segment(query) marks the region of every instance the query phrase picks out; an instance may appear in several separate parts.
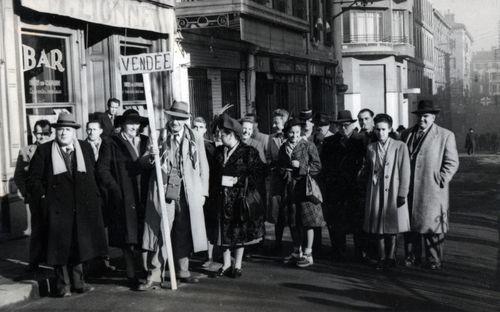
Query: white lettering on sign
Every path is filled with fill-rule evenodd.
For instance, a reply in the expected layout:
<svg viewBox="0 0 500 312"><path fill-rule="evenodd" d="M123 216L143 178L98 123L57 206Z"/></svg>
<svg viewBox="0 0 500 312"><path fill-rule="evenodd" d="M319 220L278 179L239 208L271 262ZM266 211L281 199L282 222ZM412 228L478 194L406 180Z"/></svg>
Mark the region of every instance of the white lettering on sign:
<svg viewBox="0 0 500 312"><path fill-rule="evenodd" d="M63 59L63 55L62 51L58 49L53 49L47 54L44 49L41 51L40 56L37 61L36 56L36 51L31 47L23 44L22 48L23 50L23 71L26 71L44 66L45 67L63 72L66 71L62 64Z"/></svg>
<svg viewBox="0 0 500 312"><path fill-rule="evenodd" d="M146 73L172 70L171 54L168 52L160 52L158 53L148 53L135 55L125 56L120 56L120 71L122 75Z"/></svg>

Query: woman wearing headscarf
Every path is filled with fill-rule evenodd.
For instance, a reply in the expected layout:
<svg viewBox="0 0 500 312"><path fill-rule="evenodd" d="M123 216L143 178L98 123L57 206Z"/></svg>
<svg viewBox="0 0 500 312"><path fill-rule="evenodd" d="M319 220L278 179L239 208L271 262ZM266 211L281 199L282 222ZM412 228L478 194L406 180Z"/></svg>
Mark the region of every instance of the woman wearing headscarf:
<svg viewBox="0 0 500 312"><path fill-rule="evenodd" d="M379 270L396 265L395 254L397 233L409 232L410 228L408 207L406 201L410 184L410 162L408 149L405 143L389 137L392 130L392 118L386 114L379 114L374 118L375 124L375 133L378 140L368 145L366 159L367 188L364 225L364 231L376 237L378 254L379 259L376 268Z"/></svg>
<svg viewBox="0 0 500 312"><path fill-rule="evenodd" d="M218 232L217 245L223 249L223 265L216 275L237 278L242 275L242 261L245 246L251 245L260 242L264 235L264 211L262 199L258 194L257 185L264 183L264 174L265 168L256 149L241 142L241 124L236 120L224 114L218 119L218 127L221 131L221 138L223 145L216 148L214 159L214 169L212 173L215 177L215 193L217 197L217 220ZM234 252L235 264L231 265L231 252ZM243 204L246 200L248 205Z"/></svg>

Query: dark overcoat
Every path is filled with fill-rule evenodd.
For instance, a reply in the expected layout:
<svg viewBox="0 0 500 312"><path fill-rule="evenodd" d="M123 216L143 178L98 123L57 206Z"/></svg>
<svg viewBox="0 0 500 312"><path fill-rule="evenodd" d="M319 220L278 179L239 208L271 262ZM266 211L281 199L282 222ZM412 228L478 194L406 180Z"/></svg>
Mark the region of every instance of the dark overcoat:
<svg viewBox="0 0 500 312"><path fill-rule="evenodd" d="M241 142L235 150L224 166L224 146L220 146L216 148L213 174L215 175L215 182L214 188L217 195L218 210L217 214L218 220L218 225L220 236L217 240L219 244L229 246L237 246L260 239L264 236L264 208L256 212L254 219L243 223L236 221L236 205L239 198L243 195L245 180L248 177L248 190L256 190L258 186L264 184L264 179L265 165L261 160L256 149ZM233 187L222 186L222 175L239 178L237 182Z"/></svg>
<svg viewBox="0 0 500 312"><path fill-rule="evenodd" d="M28 184L32 198L41 200L41 205L45 205L48 215L47 263L53 265L67 265L70 257L75 258L81 262L107 254L105 235L100 203L99 192L96 184L94 168L95 160L91 146L87 142L79 141L85 163L86 172L74 171L72 176L68 171L54 176L51 151L53 141L39 145L30 164ZM77 256L71 252L72 237L78 242Z"/></svg>
<svg viewBox="0 0 500 312"><path fill-rule="evenodd" d="M323 166L322 177L326 192L325 196L324 211L328 224L336 224L348 231L359 228L361 228L364 213L364 209L359 203L359 199L362 193L359 179L361 170L363 166L365 154L365 146L360 136L355 132L348 138L343 137L339 132L324 142L321 157Z"/></svg>
<svg viewBox="0 0 500 312"><path fill-rule="evenodd" d="M295 147L290 157L286 151L286 142L281 146L279 153L278 164L282 180L280 183L284 210L282 217L291 228L300 225L307 227L319 227L323 225L324 221L321 204L314 204L306 198L306 178L308 174L314 179L319 173L321 169L321 163L315 143L303 138ZM297 160L300 164L299 168L295 168L291 166L291 160Z"/></svg>
<svg viewBox="0 0 500 312"><path fill-rule="evenodd" d="M128 142L123 138L121 134L110 136L109 140L103 141L99 153L99 158L97 164L97 175L99 183L107 189L108 199L108 207L109 211L105 214L109 216L108 234L109 236L109 245L116 247L123 247L127 245L135 245L142 241L142 237L145 209L150 172L152 166L149 161L149 157L141 157L146 153L148 144L148 137L141 135L139 154L141 155L136 155Z"/></svg>

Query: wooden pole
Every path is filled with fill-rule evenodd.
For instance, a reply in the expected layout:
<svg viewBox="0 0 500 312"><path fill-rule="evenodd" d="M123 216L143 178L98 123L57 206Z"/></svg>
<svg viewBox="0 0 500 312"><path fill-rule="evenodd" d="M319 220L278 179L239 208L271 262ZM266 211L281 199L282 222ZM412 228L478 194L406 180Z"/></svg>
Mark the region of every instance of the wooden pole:
<svg viewBox="0 0 500 312"><path fill-rule="evenodd" d="M154 159L159 200L161 211L161 229L163 241L166 248L168 265L172 290L177 290L177 283L173 258L170 230L168 219L165 199L164 186L159 154L154 155ZM159 150L158 145L154 113L154 108L151 93L150 73L144 73L143 78L146 100L150 132L150 137L155 150Z"/></svg>

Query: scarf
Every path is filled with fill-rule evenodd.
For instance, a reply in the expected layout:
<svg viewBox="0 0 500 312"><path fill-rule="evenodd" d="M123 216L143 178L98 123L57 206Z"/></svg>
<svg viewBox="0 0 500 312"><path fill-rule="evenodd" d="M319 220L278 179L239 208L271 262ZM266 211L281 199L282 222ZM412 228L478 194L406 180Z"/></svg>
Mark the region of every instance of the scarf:
<svg viewBox="0 0 500 312"><path fill-rule="evenodd" d="M285 151L289 158L290 157L291 159L292 154L294 149L300 141L300 140L297 142L293 144L292 144L290 140L288 140L284 143L285 145Z"/></svg>
<svg viewBox="0 0 500 312"><path fill-rule="evenodd" d="M390 144L391 139L389 137L385 143L385 144L379 141L377 141L376 146L376 156L374 170L373 180L373 184L376 185L379 179L379 178L383 180L384 173L384 169L386 158L387 152Z"/></svg>
<svg viewBox="0 0 500 312"><path fill-rule="evenodd" d="M194 134L191 129L187 126L185 126L183 136L180 141L179 147L181 155L182 156L182 147L184 143L184 138L188 139L188 145L189 143L188 149L189 157L191 161L193 169L196 169L198 160L198 153ZM171 144L173 136L172 132L167 134L163 137L164 142L160 145L163 146L163 152L160 158L166 161L168 151L170 151L172 147ZM182 157L179 159L182 161ZM182 163L179 165L182 167Z"/></svg>
<svg viewBox="0 0 500 312"><path fill-rule="evenodd" d="M61 148L58 143L54 140L52 144L51 150L51 154L53 169L53 175L56 175L67 172L67 168L63 157ZM74 149L74 153L76 153L77 171L85 173L86 172L86 168L81 147L77 139L74 139L73 143Z"/></svg>

